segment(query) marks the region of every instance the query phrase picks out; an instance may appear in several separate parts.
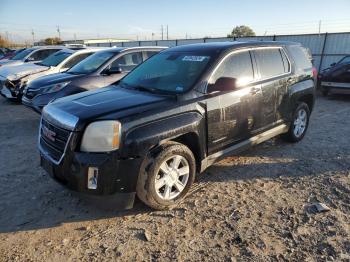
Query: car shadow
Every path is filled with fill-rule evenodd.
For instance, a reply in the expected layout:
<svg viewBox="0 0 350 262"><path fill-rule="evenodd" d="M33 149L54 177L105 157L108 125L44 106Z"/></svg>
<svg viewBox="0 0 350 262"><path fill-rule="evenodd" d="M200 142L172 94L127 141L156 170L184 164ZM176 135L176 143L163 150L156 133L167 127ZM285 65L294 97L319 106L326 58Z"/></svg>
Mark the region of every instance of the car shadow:
<svg viewBox="0 0 350 262"><path fill-rule="evenodd" d="M36 148L37 138L36 134L39 121L39 117L28 109L19 107L14 110L11 102L1 101L3 113L0 123L6 123L6 128L0 128L0 136L6 138L1 141L0 160L0 233L25 231L52 228L68 223L75 223L113 218L114 219L132 217L144 214L149 214L153 216L164 216L177 213L178 209L167 211L156 211L149 208L137 200L132 210L118 210L113 206L105 206L103 202L99 203L92 203L64 188L51 179L40 167L38 153ZM318 176L326 173L331 175L337 172L347 172L350 168L350 157L347 146L346 137L333 138L328 134L332 128L319 129L329 117L320 119L302 141L296 144L290 144L276 138L254 147L238 156L230 156L208 168L204 173L198 176L191 192L183 204L189 203L197 197L196 188L204 188L211 183L260 179L266 179L273 180L283 178L296 178L306 176ZM14 111L18 116L9 121L4 119L3 115L7 114L11 115ZM345 101L350 101L350 96L334 96Z"/></svg>
<svg viewBox="0 0 350 262"><path fill-rule="evenodd" d="M137 199L133 208L129 210L118 210L114 206L103 205L103 201L92 203L78 195L62 187L54 182L43 171L39 171L43 185L36 190L36 197L30 197L21 191L12 199L7 199L6 207L0 211L1 217L0 232L12 232L42 229L55 227L67 223L81 222L112 218L133 217L142 214L150 214L158 216L165 216L169 213L176 212L176 210L164 211L156 211L149 208ZM345 160L335 156L331 158L323 159L312 155L301 158L298 146L286 143L278 139L272 139L247 151L239 156L230 156L215 164L198 177L193 187L202 188L211 183L243 180L266 179L275 179L306 176L316 176L320 174L345 171L349 169L350 156L344 156ZM196 198L196 193L191 191L185 202L190 202ZM26 188L26 180L22 179L17 183L17 188Z"/></svg>

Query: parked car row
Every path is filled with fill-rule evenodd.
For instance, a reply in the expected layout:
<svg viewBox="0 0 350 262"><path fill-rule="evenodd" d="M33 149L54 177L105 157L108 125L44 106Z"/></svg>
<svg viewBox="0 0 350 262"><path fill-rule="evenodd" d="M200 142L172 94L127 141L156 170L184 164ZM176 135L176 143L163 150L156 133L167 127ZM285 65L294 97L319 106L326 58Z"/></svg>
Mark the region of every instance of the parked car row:
<svg viewBox="0 0 350 262"><path fill-rule="evenodd" d="M113 199L126 208L132 207L136 195L146 204L155 209L167 209L179 203L189 190L197 174L202 172L216 161L231 153L235 153L279 135L289 142L299 142L304 136L309 124L310 115L314 106L316 74L307 51L300 44L289 42L235 42L198 44L169 48L149 47L127 48L109 48L101 51L85 49L74 54L92 53L66 71L39 77L28 77L38 73L66 69L62 64L69 56L66 48L50 56L39 64L31 65L31 73L3 80L2 95L18 98L23 90L23 103L41 114L38 145L40 152L41 166L57 181L71 189L98 198Z"/></svg>

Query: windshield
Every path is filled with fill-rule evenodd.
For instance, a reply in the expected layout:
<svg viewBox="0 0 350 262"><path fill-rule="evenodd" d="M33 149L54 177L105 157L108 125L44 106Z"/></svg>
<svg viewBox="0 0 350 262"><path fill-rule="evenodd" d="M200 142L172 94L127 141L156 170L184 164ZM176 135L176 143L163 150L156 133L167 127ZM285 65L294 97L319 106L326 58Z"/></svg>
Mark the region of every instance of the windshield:
<svg viewBox="0 0 350 262"><path fill-rule="evenodd" d="M338 62L338 64L349 63L350 63L350 56L347 56L343 58Z"/></svg>
<svg viewBox="0 0 350 262"><path fill-rule="evenodd" d="M21 60L31 53L31 52L35 50L36 49L33 49L29 48L31 49L26 49L18 53L13 57L12 56L11 60Z"/></svg>
<svg viewBox="0 0 350 262"><path fill-rule="evenodd" d="M88 74L93 72L97 70L102 65L117 53L111 52L98 52L90 56L74 66L69 70L67 71L68 73L77 74Z"/></svg>
<svg viewBox="0 0 350 262"><path fill-rule="evenodd" d="M49 67L52 66L56 66L59 64L68 57L72 55L72 53L61 51L59 51L49 56L41 62L37 64Z"/></svg>
<svg viewBox="0 0 350 262"><path fill-rule="evenodd" d="M210 59L210 56L194 54L187 52L167 52L156 55L149 59L123 78L120 84L138 88L143 88L168 93L182 93L190 89L195 83L206 68Z"/></svg>

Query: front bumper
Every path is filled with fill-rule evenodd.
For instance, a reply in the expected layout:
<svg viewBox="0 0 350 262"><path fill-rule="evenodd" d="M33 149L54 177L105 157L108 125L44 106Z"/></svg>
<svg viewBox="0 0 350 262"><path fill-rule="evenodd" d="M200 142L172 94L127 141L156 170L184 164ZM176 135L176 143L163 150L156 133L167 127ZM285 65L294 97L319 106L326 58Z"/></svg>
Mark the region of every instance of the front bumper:
<svg viewBox="0 0 350 262"><path fill-rule="evenodd" d="M6 87L4 86L1 90L0 94L4 97L8 99L15 100L13 99L17 99L17 97L15 97L13 93Z"/></svg>
<svg viewBox="0 0 350 262"><path fill-rule="evenodd" d="M41 165L52 178L66 187L72 190L94 198L107 200L110 199L119 199L121 203L118 204L120 208L131 208L133 204L135 195L138 175L142 160L141 158L137 158L123 159L119 157L117 152L107 153L91 153L75 152L70 150L72 144L68 145L67 149L62 158L59 162L52 160L48 153L41 147L39 143ZM88 189L88 183L89 181L88 176L90 168L98 170L97 185L96 189Z"/></svg>
<svg viewBox="0 0 350 262"><path fill-rule="evenodd" d="M41 114L42 110L45 105L37 105L33 103L33 99L28 99L27 97L23 96L22 99L22 104L29 108L33 110L37 113Z"/></svg>

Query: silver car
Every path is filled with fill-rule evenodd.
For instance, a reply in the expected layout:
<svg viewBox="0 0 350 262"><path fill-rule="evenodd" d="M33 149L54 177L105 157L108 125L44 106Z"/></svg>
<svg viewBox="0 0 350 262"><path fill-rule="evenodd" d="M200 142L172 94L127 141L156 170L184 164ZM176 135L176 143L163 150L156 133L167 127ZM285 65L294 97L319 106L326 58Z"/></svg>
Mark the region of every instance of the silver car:
<svg viewBox="0 0 350 262"><path fill-rule="evenodd" d="M89 48L78 50L79 51L65 48L51 55L42 61L35 63L25 63L21 65L0 67L0 83L1 95L11 100L21 100L24 88L29 82L42 76L48 75L65 71L94 53L107 48L100 48L96 47L94 48Z"/></svg>

